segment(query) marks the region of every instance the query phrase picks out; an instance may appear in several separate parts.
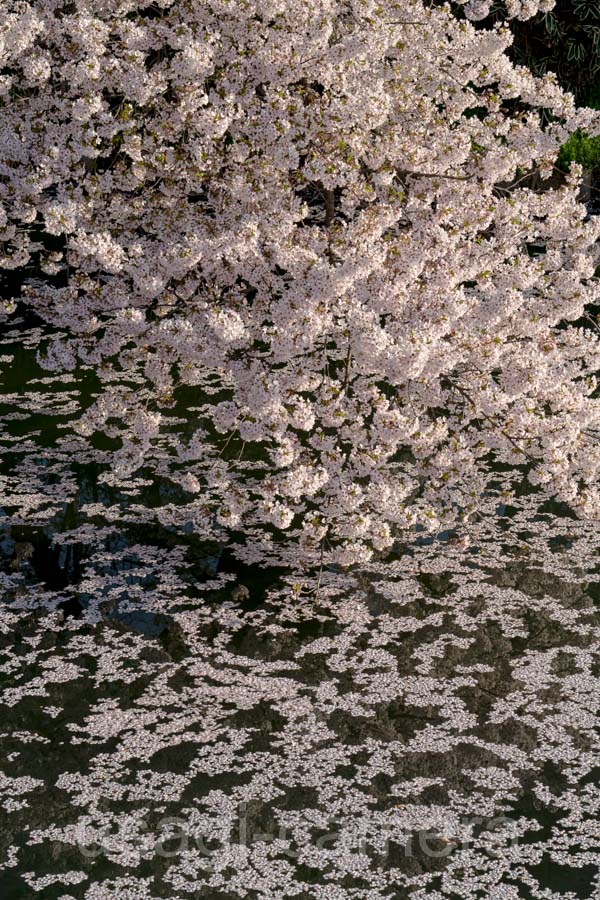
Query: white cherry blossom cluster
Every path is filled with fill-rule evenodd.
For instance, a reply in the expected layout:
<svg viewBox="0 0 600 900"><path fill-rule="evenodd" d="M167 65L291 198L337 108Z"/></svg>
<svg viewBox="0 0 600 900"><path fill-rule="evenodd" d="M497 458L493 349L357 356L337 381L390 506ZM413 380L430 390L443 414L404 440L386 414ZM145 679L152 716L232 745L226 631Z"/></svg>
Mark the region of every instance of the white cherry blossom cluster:
<svg viewBox="0 0 600 900"><path fill-rule="evenodd" d="M39 356L54 372L92 365L102 388L79 422L79 434L117 441L114 471L128 477L153 464L168 438L172 456L161 463L160 475L194 487L199 509L174 505L161 514L206 536L229 520L245 536L248 554L288 543L307 563L360 561L414 527L431 531L471 519L489 495L490 462L527 467L529 480L591 518L600 517L600 407L597 396L598 328L589 311L597 301L598 223L577 199L581 173L575 166L563 185L537 192L523 183L527 173L550 174L561 143L578 126L599 133L600 114L576 107L551 76L537 78L505 56L511 39L507 23L486 30L424 1L316 0L282 3L271 0L165 0L149 6L139 0L7 0L0 16L3 127L0 134L0 266L25 274L21 301L61 332ZM192 460L185 427L175 439L170 411L182 398L197 426ZM551 4L510 1L506 16L527 17ZM466 15L478 20L490 4L469 1Z"/></svg>

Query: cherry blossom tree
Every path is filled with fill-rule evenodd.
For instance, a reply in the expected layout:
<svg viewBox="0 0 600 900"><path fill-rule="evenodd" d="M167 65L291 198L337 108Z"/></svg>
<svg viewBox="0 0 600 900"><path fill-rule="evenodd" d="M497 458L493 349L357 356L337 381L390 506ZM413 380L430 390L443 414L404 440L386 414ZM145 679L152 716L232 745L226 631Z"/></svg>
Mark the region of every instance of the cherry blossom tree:
<svg viewBox="0 0 600 900"><path fill-rule="evenodd" d="M103 387L75 424L81 437L113 441L111 484L126 485L154 459L153 477L171 479L185 498L155 512L162 523L191 526L203 538L238 532L248 561L286 549L303 564L356 563L388 548L405 530L463 527L498 499L491 486L495 467L513 467L535 487L568 503L584 517L600 516L599 472L598 329L588 310L597 299L598 223L578 200L581 169L574 165L564 187L536 192L519 182L534 166L546 178L565 139L577 128L600 134L600 114L576 106L551 74L539 79L507 58L511 34L506 23L474 28L489 4L469 1L462 22L446 7L417 0L380 4L374 0L206 0L160 0L149 5L136 0L6 0L0 19L2 42L0 164L1 265L20 286L20 303L55 328L55 337L39 347L45 368L64 374L91 365ZM527 17L552 3L509 0L505 15ZM17 308L17 290L4 302L7 316Z"/></svg>
<svg viewBox="0 0 600 900"><path fill-rule="evenodd" d="M598 53L598 41L600 33L600 10L594 0L557 0L556 4L539 4L536 15L516 16L511 23L514 42L509 53L514 61L527 66L536 74L543 74L550 70L556 73L562 86L573 92L577 100L584 105L596 99L600 69L600 57ZM496 15L502 20L506 14L506 8L502 0L491 2L472 2L465 5L453 3L455 10L476 21L487 17L487 25Z"/></svg>
<svg viewBox="0 0 600 900"><path fill-rule="evenodd" d="M470 0L463 7L412 0L4 0L0 7L0 269L5 277L0 369L0 894L60 896L65 900L186 897L565 897L597 892L598 222L580 202L581 170L574 165L562 186L549 181L560 146L578 128L600 135L600 113L578 108L552 77L535 77L507 56L512 35L506 22L486 27L488 3ZM245 563L269 561L288 566L256 601L257 583L275 567L246 566L248 586L215 560L225 541ZM550 2L506 0L506 21L552 7Z"/></svg>

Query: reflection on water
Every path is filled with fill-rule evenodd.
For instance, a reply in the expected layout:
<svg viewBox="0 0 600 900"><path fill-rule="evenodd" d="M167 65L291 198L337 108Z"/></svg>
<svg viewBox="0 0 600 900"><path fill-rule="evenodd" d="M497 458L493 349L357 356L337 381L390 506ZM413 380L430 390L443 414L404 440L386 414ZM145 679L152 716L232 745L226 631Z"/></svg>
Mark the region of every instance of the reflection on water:
<svg viewBox="0 0 600 900"><path fill-rule="evenodd" d="M479 524L470 547L463 548L446 535L396 548L395 553L356 572L326 571L311 579L240 565L183 535L110 519L97 527L80 512L86 504L117 502L95 476L102 465L101 451L84 451L62 425L56 391L65 391L71 404L86 403L80 382L30 384L15 407L15 385L5 385L8 401L21 415L3 421L4 513L2 586L5 599L0 615L3 813L1 897L84 898L369 898L598 897L597 862L598 535L574 520L563 507L536 504L535 495ZM44 433L53 419L56 440L38 460L22 449L36 423L22 416L37 416ZM168 502L168 488L160 486L155 502Z"/></svg>

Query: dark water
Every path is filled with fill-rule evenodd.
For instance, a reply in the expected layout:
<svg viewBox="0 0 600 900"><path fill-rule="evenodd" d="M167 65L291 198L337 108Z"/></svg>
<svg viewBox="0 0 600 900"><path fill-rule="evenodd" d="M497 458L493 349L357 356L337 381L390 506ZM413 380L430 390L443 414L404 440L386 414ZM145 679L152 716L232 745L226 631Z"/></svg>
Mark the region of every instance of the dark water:
<svg viewBox="0 0 600 900"><path fill-rule="evenodd" d="M5 898L327 898L561 898L598 896L598 549L600 537L557 504L541 504L534 495L480 523L469 548L460 549L447 534L398 546L389 557L352 572L326 571L310 579L238 563L231 554L185 530L92 513L129 502L102 474L110 469L110 447L89 447L72 434L68 423L98 390L92 372L83 370L61 380L35 367L32 349L38 337L15 327L0 347L3 363L1 549L0 677L2 784L0 897ZM149 477L134 500L160 507L177 500L176 487Z"/></svg>

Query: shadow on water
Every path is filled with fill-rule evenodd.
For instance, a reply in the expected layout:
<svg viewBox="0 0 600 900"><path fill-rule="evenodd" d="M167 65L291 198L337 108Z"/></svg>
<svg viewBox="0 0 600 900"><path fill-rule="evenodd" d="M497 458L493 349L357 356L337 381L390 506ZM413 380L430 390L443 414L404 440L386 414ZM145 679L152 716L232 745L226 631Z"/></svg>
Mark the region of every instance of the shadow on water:
<svg viewBox="0 0 600 900"><path fill-rule="evenodd" d="M486 896L518 886L518 896L593 896L595 874L584 839L590 827L586 806L572 826L574 782L583 799L596 783L597 768L590 764L592 691L597 684L592 658L594 604L598 598L593 536L579 533L569 508L547 501L527 520L516 506L499 505L496 520L471 552L455 548L451 530L433 539L421 536L358 572L324 571L313 593L291 594L285 568L242 563L232 549L155 523L124 523L94 542L79 536L81 504L118 502L99 482L99 459L70 459L60 460L76 488L71 504L51 506L54 485L62 470L41 467L35 490L48 490L50 512L33 526L18 520L2 530L0 577L5 578L7 627L0 630L2 753L16 805L6 807L0 830L0 850L16 846L18 862L0 875L2 897L31 897L30 872L57 878L35 892L42 898L83 897L116 898L130 896L233 898L241 896L339 897ZM141 853L128 829L151 830L166 817L186 817L205 832L206 847L222 849L221 874L212 878L207 855L161 856L151 848ZM483 811L488 820L502 815L516 830L522 855L490 861L483 824L474 830L472 847L460 848L460 829L466 816ZM125 836L96 858L85 858L73 834L84 819L97 839L103 824L123 825ZM4 461L19 461L10 439L48 421L32 402L30 422L17 418L7 428ZM169 489L154 480L142 498L156 507L170 503ZM544 557L537 563L533 547L550 523ZM521 863L537 890L512 877ZM385 826L393 837L386 851L376 844ZM356 837L363 828L372 845L363 853ZM278 848L272 838L284 824L288 831ZM236 835L229 849L222 837L227 828ZM57 623L46 612L54 608L64 613ZM243 842L241 826L258 836ZM42 396L56 386L34 384ZM3 385L7 393L21 389L12 381ZM243 823L233 819L246 803Z"/></svg>

